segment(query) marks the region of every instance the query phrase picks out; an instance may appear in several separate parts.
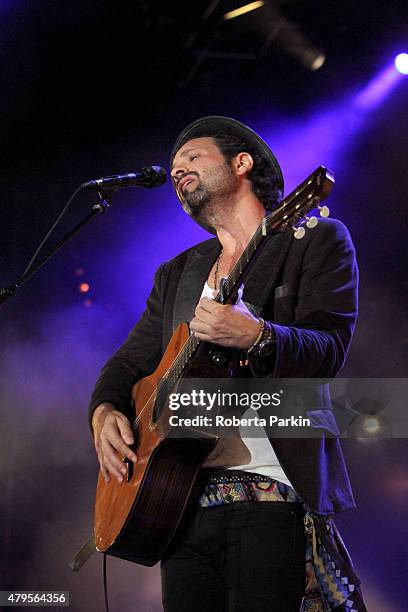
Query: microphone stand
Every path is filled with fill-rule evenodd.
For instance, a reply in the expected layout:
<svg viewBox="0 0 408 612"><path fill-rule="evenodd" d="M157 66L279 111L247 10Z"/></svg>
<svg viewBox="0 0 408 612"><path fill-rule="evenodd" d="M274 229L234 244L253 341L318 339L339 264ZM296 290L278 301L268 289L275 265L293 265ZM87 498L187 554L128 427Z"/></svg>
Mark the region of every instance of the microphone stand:
<svg viewBox="0 0 408 612"><path fill-rule="evenodd" d="M98 191L99 201L93 205L90 212L63 237L54 247L35 267L24 274L13 283L0 289L0 306L16 293L19 288L41 268L72 238L79 232L81 228L93 218L98 215L104 214L111 204L111 197L109 197L101 191ZM111 189L111 194L114 193Z"/></svg>

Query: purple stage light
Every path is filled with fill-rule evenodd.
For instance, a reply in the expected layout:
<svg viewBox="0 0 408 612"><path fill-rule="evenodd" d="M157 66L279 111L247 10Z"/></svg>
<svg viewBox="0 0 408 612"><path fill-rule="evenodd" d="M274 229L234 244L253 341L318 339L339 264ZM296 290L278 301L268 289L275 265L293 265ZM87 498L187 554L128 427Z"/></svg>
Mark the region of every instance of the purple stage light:
<svg viewBox="0 0 408 612"><path fill-rule="evenodd" d="M406 75L408 75L408 53L402 53L398 55L397 55L395 59L395 67L399 73Z"/></svg>
<svg viewBox="0 0 408 612"><path fill-rule="evenodd" d="M281 163L285 177L286 194L292 189L318 165L322 162L329 167L335 168L345 149L360 130L364 129L365 121L369 113L378 109L388 98L402 80L402 76L391 62L357 91L329 106L317 108L313 114L296 120L289 116L270 116L261 118L247 117L240 118L260 132L274 151Z"/></svg>
<svg viewBox="0 0 408 612"><path fill-rule="evenodd" d="M373 110L381 104L401 80L400 73L396 71L393 65L391 64L375 76L354 98L354 107L360 111L369 111Z"/></svg>

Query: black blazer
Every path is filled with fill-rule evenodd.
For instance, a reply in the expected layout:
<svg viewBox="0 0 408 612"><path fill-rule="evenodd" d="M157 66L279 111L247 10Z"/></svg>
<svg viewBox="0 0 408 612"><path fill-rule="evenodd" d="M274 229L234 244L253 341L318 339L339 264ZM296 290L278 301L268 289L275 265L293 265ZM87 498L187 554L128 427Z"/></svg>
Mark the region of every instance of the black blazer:
<svg viewBox="0 0 408 612"><path fill-rule="evenodd" d="M358 272L353 244L345 226L339 221L326 219L320 221L317 227L307 232L303 240L295 240L291 231L271 236L245 286L243 299L265 318L273 322L277 340L275 351L267 357L250 359L253 374L258 377L271 376L275 378L333 378L344 364L357 317ZM199 244L160 266L156 273L154 285L143 314L125 342L104 366L93 392L89 408L91 414L101 402L110 402L130 417L130 393L135 382L155 370L176 326L183 321L190 321L210 270L220 251L220 242L215 238ZM337 430L327 393L323 392L308 412L312 425L331 435L309 439L269 438L283 469L297 492L314 512L328 514L353 507L354 502L339 442L333 435Z"/></svg>

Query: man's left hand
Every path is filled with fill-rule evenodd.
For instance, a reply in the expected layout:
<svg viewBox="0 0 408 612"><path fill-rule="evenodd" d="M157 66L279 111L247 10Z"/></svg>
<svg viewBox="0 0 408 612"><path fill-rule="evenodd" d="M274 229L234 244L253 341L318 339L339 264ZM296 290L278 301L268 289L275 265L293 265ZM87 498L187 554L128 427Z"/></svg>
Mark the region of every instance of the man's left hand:
<svg viewBox="0 0 408 612"><path fill-rule="evenodd" d="M235 305L223 305L211 299L205 297L200 299L195 311L195 315L190 324L190 329L199 340L205 341L227 347L246 349L250 348L258 337L260 330L259 320L250 312L242 300Z"/></svg>

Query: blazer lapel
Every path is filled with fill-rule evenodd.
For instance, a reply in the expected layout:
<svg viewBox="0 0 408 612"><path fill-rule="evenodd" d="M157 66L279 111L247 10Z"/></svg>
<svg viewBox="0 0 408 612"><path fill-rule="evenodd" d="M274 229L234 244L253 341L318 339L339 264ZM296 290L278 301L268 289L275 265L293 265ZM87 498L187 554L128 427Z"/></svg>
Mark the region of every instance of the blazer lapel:
<svg viewBox="0 0 408 612"><path fill-rule="evenodd" d="M173 331L180 322L190 322L193 317L195 309L212 266L220 252L221 246L218 240L215 239L199 244L196 248L192 249L189 254L178 284L175 300L173 315Z"/></svg>

